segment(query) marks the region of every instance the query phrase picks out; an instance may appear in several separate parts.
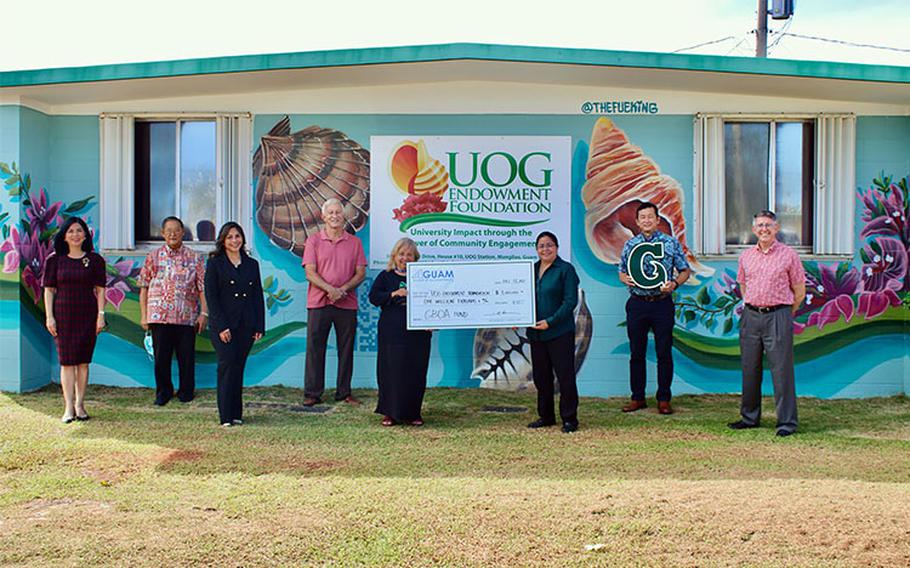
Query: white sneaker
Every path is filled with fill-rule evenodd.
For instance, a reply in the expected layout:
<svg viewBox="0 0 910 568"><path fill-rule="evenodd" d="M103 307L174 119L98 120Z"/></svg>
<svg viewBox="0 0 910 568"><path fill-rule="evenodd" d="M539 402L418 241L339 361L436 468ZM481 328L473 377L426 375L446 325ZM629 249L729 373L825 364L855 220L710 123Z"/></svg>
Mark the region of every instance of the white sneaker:
<svg viewBox="0 0 910 568"><path fill-rule="evenodd" d="M235 419L231 421L233 425L243 425L243 421L240 419Z"/></svg>
<svg viewBox="0 0 910 568"><path fill-rule="evenodd" d="M232 426L232 423L228 422L225 422L224 424L223 422L221 426L225 428L228 428Z"/></svg>

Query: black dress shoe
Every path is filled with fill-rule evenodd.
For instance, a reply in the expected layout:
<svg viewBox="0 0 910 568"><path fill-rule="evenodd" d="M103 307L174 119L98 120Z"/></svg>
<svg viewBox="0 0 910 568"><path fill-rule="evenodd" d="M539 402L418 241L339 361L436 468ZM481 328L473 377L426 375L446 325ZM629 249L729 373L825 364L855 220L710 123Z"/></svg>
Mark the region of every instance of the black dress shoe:
<svg viewBox="0 0 910 568"><path fill-rule="evenodd" d="M779 437L787 437L792 435L796 432L794 431L782 430L777 430L776 432L776 436Z"/></svg>
<svg viewBox="0 0 910 568"><path fill-rule="evenodd" d="M562 428L562 432L569 433L577 431L578 427L578 423L570 422L564 422Z"/></svg>
<svg viewBox="0 0 910 568"><path fill-rule="evenodd" d="M756 424L749 424L741 420L733 423L728 423L728 427L731 429L738 430L758 428L759 426Z"/></svg>
<svg viewBox="0 0 910 568"><path fill-rule="evenodd" d="M170 400L170 398L156 398L155 403L155 405L159 406L163 406L167 404Z"/></svg>
<svg viewBox="0 0 910 568"><path fill-rule="evenodd" d="M540 418L528 424L527 427L534 429L545 427L554 426L556 421L546 421Z"/></svg>
<svg viewBox="0 0 910 568"><path fill-rule="evenodd" d="M87 414L83 415L76 415L75 418L78 421L88 421L91 417Z"/></svg>

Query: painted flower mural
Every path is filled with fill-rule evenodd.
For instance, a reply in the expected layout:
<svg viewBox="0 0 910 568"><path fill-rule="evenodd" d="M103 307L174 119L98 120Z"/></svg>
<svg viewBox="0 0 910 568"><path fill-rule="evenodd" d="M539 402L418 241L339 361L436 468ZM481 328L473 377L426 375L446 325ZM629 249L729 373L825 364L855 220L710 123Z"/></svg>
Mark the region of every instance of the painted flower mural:
<svg viewBox="0 0 910 568"><path fill-rule="evenodd" d="M135 260L125 259L122 257L113 262L108 261L107 266L107 281L105 291L105 299L119 311L122 303L130 292L138 293L139 289L138 283L136 279L141 271L141 266L139 262Z"/></svg>
<svg viewBox="0 0 910 568"><path fill-rule="evenodd" d="M863 224L860 231L861 247L859 254L862 264L858 267L849 262L829 263L807 261L803 263L806 273L806 300L796 314L793 330L799 335L811 329L821 332L834 323L855 324L882 317L891 309L910 303L910 224L908 220L910 176L894 182L892 177L883 175L873 180L870 188L857 191ZM686 330L693 330L699 325L716 335L718 322L724 321L719 335L734 337L737 327L736 323L742 312L742 299L732 271L728 269L717 275L713 283L707 283L692 294L677 296L677 323ZM907 318L909 314L894 314L898 318Z"/></svg>
<svg viewBox="0 0 910 568"><path fill-rule="evenodd" d="M51 201L45 188L41 188L35 196L31 191L31 177L27 174L22 175L15 164L0 163L0 177L12 202L19 202L23 209L23 217L17 226L11 227L8 235L0 246L0 253L3 253L3 270L6 274L21 271L21 283L35 304L39 304L42 300L41 282L46 259L53 251L53 236L58 227L69 217L83 213L87 209L94 198L93 196L67 204Z"/></svg>

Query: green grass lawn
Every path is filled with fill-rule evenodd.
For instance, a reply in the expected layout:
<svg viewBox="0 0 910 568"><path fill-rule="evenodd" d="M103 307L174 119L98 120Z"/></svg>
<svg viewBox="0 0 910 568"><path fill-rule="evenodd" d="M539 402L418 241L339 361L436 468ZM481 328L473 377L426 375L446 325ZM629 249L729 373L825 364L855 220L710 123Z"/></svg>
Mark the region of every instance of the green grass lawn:
<svg viewBox="0 0 910 568"><path fill-rule="evenodd" d="M201 391L193 403L155 407L151 390L90 387L87 405L92 421L61 425L62 402L56 388L23 395L0 395L0 566L311 566L910 566L910 404L906 398L831 401L800 399L800 433L784 440L774 436L773 401L765 400L766 424L757 430L733 432L724 425L738 417L736 396L685 396L674 399L675 416L659 416L654 407L629 415L620 413L621 400L583 399L580 408L581 431L567 436L555 428L535 432L524 427L534 414L484 412L487 405L535 408L533 395L480 390L430 389L424 407L425 427L382 427L374 413L375 391L358 391L364 406L333 405L325 415L293 411L303 392L282 387L246 389L245 426L227 429L219 427L213 391Z"/></svg>

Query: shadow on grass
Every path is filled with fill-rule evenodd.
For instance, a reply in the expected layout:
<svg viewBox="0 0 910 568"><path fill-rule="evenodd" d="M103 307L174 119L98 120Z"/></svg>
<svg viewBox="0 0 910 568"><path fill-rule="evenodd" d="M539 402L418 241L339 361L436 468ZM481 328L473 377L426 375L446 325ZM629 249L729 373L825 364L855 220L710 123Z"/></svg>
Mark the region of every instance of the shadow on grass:
<svg viewBox="0 0 910 568"><path fill-rule="evenodd" d="M164 407L154 407L152 390L91 386L86 405L93 418L88 422L66 426L63 435L95 442L93 451L103 452L105 439L157 447L153 468L178 475L205 475L234 472L255 475L277 473L301 476L386 477L471 477L577 479L728 479L764 477L837 478L879 481L905 481L910 475L910 405L905 397L852 400L800 399L800 434L787 439L774 438L773 416L767 414L762 428L739 432L728 430L726 423L737 419L739 397L731 395L680 396L674 399L675 415L659 416L652 401L648 409L627 415L618 410L625 400L583 398L580 407L581 431L566 436L556 428L529 430L524 426L535 418L535 394L471 389L429 388L424 405L425 427L382 427L375 413L376 390L357 390L362 406L328 402L325 414L299 412L302 390L284 387L254 387L245 390L245 426L232 428L219 427L214 390L200 390L192 403L182 404L175 400ZM57 421L61 404L58 386L8 397L14 404ZM524 408L528 411L502 413L485 411L486 406ZM36 437L34 449L53 440ZM764 400L765 409L773 412L773 400Z"/></svg>

